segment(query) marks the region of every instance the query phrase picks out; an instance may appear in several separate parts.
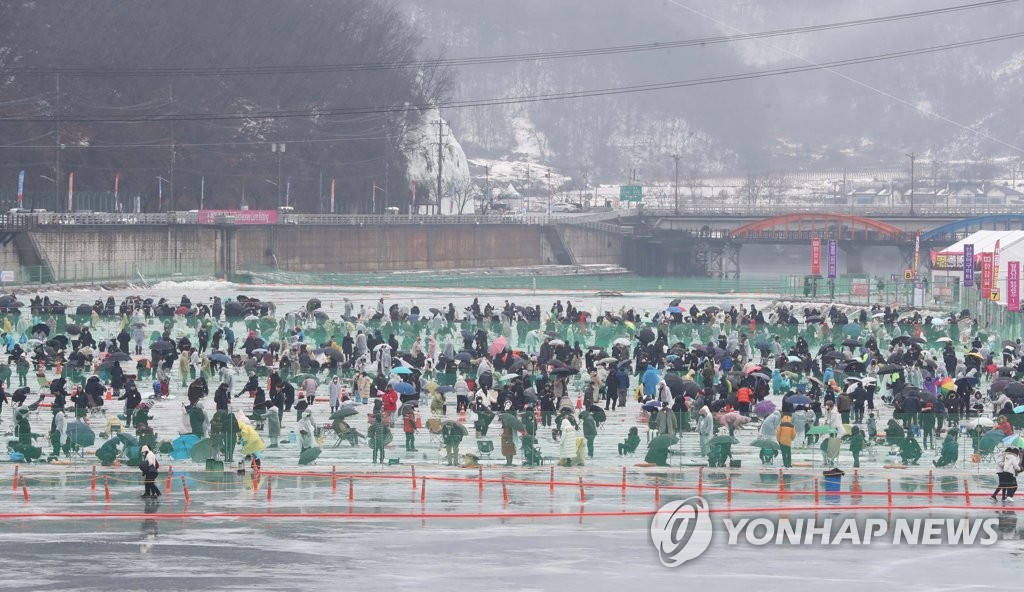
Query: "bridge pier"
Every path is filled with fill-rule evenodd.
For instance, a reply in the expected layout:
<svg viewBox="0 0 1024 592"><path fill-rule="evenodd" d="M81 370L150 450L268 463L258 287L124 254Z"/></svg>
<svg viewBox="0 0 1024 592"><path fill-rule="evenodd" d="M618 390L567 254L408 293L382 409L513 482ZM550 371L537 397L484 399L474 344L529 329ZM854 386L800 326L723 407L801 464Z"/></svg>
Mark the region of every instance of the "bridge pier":
<svg viewBox="0 0 1024 592"><path fill-rule="evenodd" d="M728 243L713 244L705 243L702 250L705 255L707 273L710 277L724 279L740 279L740 244Z"/></svg>
<svg viewBox="0 0 1024 592"><path fill-rule="evenodd" d="M840 249L843 253L843 258L846 264L846 273L860 274L865 273L864 268L864 245L848 241L844 241L839 244Z"/></svg>

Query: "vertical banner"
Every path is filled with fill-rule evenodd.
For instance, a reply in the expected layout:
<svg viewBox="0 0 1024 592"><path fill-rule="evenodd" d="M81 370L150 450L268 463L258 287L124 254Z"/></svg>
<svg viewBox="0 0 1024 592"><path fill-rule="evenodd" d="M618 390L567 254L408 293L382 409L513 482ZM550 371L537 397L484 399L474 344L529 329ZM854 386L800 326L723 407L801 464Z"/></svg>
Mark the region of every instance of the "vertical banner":
<svg viewBox="0 0 1024 592"><path fill-rule="evenodd" d="M135 210L134 210L136 214L141 213L141 196L137 195L135 197Z"/></svg>
<svg viewBox="0 0 1024 592"><path fill-rule="evenodd" d="M827 247L827 263L828 279L835 279L837 276L837 267L838 245L837 240L828 240Z"/></svg>
<svg viewBox="0 0 1024 592"><path fill-rule="evenodd" d="M18 180L17 201L19 209L23 208L24 180L25 178L25 171L21 170L19 173Z"/></svg>
<svg viewBox="0 0 1024 592"><path fill-rule="evenodd" d="M335 179L332 178L330 188L330 212L331 214L335 213Z"/></svg>
<svg viewBox="0 0 1024 592"><path fill-rule="evenodd" d="M1020 261L1008 261L1007 278L1007 287L1006 291L1007 307L1008 311L1020 312L1020 295L1019 291L1020 285Z"/></svg>
<svg viewBox="0 0 1024 592"><path fill-rule="evenodd" d="M288 207L290 206L290 184L291 180L289 176L286 182L285 201L285 206Z"/></svg>
<svg viewBox="0 0 1024 592"><path fill-rule="evenodd" d="M915 238L915 243L913 263L913 279L916 280L918 279L920 263L920 231L917 231Z"/></svg>
<svg viewBox="0 0 1024 592"><path fill-rule="evenodd" d="M963 281L962 285L965 287L971 287L975 285L974 278L974 273L975 269L974 264L974 244L964 244L963 249Z"/></svg>
<svg viewBox="0 0 1024 592"><path fill-rule="evenodd" d="M1000 247L1000 240L997 239L993 250L992 269L993 273L992 286L993 291L997 294L999 293L999 287Z"/></svg>
<svg viewBox="0 0 1024 592"><path fill-rule="evenodd" d="M813 275L821 275L821 238L811 238L811 269L810 273Z"/></svg>
<svg viewBox="0 0 1024 592"><path fill-rule="evenodd" d="M981 271L982 275L981 282L982 299L990 299L993 286L992 280L993 276L992 270L993 258L993 253L981 253Z"/></svg>
<svg viewBox="0 0 1024 592"><path fill-rule="evenodd" d="M67 210L69 213L73 211L73 204L74 182L74 171L69 174L68 186L67 205Z"/></svg>
<svg viewBox="0 0 1024 592"><path fill-rule="evenodd" d="M119 212L122 210L119 206L119 179L120 175L117 173L114 180L114 212Z"/></svg>

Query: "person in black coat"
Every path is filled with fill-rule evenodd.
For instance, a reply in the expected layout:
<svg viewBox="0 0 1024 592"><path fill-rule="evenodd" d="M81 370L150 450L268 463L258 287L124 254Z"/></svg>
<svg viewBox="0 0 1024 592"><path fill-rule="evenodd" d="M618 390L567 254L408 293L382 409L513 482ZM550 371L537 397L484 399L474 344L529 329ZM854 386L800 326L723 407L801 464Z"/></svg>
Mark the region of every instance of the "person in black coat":
<svg viewBox="0 0 1024 592"><path fill-rule="evenodd" d="M221 383L216 390L214 396L214 401L216 406L216 410L221 411L227 411L229 408L231 398L231 394L228 390L228 385L225 383Z"/></svg>
<svg viewBox="0 0 1024 592"><path fill-rule="evenodd" d="M135 386L132 382L122 395L118 397L118 400L125 400L125 411L124 413L126 417L125 427L130 427L136 407L140 404L142 399L141 394Z"/></svg>
<svg viewBox="0 0 1024 592"><path fill-rule="evenodd" d="M198 377L188 386L187 395L190 406L195 406L200 399L208 395L208 386L204 377Z"/></svg>

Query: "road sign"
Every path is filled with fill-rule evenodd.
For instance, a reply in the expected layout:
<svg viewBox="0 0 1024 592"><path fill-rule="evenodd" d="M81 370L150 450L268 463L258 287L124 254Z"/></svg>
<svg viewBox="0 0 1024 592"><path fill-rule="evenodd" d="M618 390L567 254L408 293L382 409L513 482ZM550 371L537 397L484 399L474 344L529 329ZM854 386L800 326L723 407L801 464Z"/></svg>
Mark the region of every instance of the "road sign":
<svg viewBox="0 0 1024 592"><path fill-rule="evenodd" d="M913 279L913 274L912 270L908 270L910 269L904 271L904 280L908 281Z"/></svg>
<svg viewBox="0 0 1024 592"><path fill-rule="evenodd" d="M0 271L0 282L14 282L14 271Z"/></svg>
<svg viewBox="0 0 1024 592"><path fill-rule="evenodd" d="M633 202L641 202L643 197L643 187L640 185L624 185L620 187L620 201Z"/></svg>

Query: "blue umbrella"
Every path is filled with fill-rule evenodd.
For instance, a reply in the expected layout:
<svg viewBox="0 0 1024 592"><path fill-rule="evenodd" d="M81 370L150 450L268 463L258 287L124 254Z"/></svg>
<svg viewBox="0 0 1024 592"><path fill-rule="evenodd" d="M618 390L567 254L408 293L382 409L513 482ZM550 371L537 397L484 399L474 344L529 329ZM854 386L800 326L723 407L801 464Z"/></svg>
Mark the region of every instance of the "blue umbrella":
<svg viewBox="0 0 1024 592"><path fill-rule="evenodd" d="M679 359L679 355L671 354L666 356L666 360L671 362L676 360Z"/></svg>
<svg viewBox="0 0 1024 592"><path fill-rule="evenodd" d="M415 393L415 388L411 384L403 382L399 382L394 385L395 391L401 395L411 395Z"/></svg>
<svg viewBox="0 0 1024 592"><path fill-rule="evenodd" d="M862 326L856 323L849 323L843 327L843 333L851 337L855 338L859 337L863 330Z"/></svg>
<svg viewBox="0 0 1024 592"><path fill-rule="evenodd" d="M795 406L802 405L810 405L812 401L810 398L805 395L795 395L785 399L785 401L790 403Z"/></svg>
<svg viewBox="0 0 1024 592"><path fill-rule="evenodd" d="M213 362L230 363L230 358L224 353L217 352L209 355L208 359Z"/></svg>
<svg viewBox="0 0 1024 592"><path fill-rule="evenodd" d="M404 366L400 366L392 369L392 373L399 375L407 375L412 374L412 370Z"/></svg>
<svg viewBox="0 0 1024 592"><path fill-rule="evenodd" d="M681 314L684 312L683 311L680 307L676 306L671 306L666 309L666 312L673 314Z"/></svg>
<svg viewBox="0 0 1024 592"><path fill-rule="evenodd" d="M660 410L663 406L661 402L656 400L652 400L647 402L643 405L643 409L646 411Z"/></svg>
<svg viewBox="0 0 1024 592"><path fill-rule="evenodd" d="M171 458L175 460L184 460L190 458L189 454L192 448L200 439L198 436L190 434L180 436L173 441L172 442L172 450L170 454Z"/></svg>

